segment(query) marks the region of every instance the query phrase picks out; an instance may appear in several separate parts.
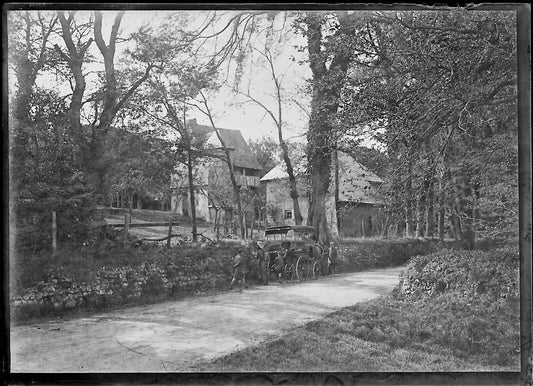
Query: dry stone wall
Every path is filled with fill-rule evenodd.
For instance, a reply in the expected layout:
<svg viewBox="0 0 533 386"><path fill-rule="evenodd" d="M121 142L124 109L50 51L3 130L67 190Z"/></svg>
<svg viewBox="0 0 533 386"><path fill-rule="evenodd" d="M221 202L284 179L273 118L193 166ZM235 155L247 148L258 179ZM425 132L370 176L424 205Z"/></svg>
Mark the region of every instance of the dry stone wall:
<svg viewBox="0 0 533 386"><path fill-rule="evenodd" d="M79 308L91 308L102 309L107 307L128 304L137 304L142 300L175 298L188 294L220 288L227 288L231 279L231 258L234 254L232 249L217 257L217 250L196 251L192 249L180 254L179 259L172 259L173 249L162 253L158 260L131 265L114 267L106 266L99 268L86 277L74 279L61 267L49 272L45 279L19 292L19 296L10 297L11 313L15 319L26 319L34 315L57 314ZM427 254L446 247L449 248L454 243L435 240L409 239L388 240L380 239L353 239L344 241L340 248L337 272L352 272L367 269L405 264L413 256Z"/></svg>
<svg viewBox="0 0 533 386"><path fill-rule="evenodd" d="M231 275L227 272L206 272L199 274L191 274L182 269L175 264L161 261L146 263L137 266L115 267L104 267L98 270L90 282L78 282L66 276L62 269L57 269L49 273L49 278L27 289L23 295L11 299L11 307L16 311L24 308L42 306L50 309L59 310L72 309L77 307L96 306L125 303L132 299L151 296L158 297L170 296L211 289L229 282Z"/></svg>

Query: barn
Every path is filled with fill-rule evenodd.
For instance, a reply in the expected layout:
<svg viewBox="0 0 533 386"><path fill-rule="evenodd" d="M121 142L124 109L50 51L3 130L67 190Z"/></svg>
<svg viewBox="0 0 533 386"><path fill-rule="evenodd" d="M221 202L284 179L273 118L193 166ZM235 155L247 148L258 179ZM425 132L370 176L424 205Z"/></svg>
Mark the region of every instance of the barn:
<svg viewBox="0 0 533 386"><path fill-rule="evenodd" d="M384 217L381 211L386 199L379 193L384 182L380 177L370 171L349 155L338 151L332 166L332 176L326 205L327 211L329 207L328 223L337 223L340 237L368 237L378 235L384 226ZM285 165L281 163L268 172L259 182L265 184L267 221L269 225L294 225L293 201L290 195L289 181ZM304 223L306 222L309 208L309 181L304 169L305 160L302 160L294 165L299 196L299 204ZM335 189L336 173L338 177L338 199L335 204ZM336 207L336 211L331 210ZM336 215L336 220L332 217Z"/></svg>

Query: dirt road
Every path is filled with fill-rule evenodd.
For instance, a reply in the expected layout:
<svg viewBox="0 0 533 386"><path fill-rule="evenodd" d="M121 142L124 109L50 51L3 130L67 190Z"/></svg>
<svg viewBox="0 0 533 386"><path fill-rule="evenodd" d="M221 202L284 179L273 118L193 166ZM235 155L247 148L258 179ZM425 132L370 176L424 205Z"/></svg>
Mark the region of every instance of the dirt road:
<svg viewBox="0 0 533 386"><path fill-rule="evenodd" d="M318 318L337 309L386 294L396 285L401 268L391 268L339 275L301 283L263 286L218 294L125 309L74 320L11 327L11 372L142 372L187 371L196 363L227 354L279 334L285 330Z"/></svg>

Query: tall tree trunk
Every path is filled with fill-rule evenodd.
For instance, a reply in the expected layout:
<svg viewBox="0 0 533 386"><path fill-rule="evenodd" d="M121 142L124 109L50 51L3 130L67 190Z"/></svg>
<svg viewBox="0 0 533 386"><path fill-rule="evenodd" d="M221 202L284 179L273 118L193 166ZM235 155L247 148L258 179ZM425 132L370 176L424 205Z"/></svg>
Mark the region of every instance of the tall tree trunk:
<svg viewBox="0 0 533 386"><path fill-rule="evenodd" d="M412 237L413 227L412 198L412 185L411 168L409 167L408 171L408 175L406 180L405 191L405 198L406 196L405 203L405 237Z"/></svg>
<svg viewBox="0 0 533 386"><path fill-rule="evenodd" d="M85 143L80 120L83 96L86 85L82 68L86 53L93 40L89 39L85 42L73 43L73 12L66 18L64 12L58 12L58 16L62 30L62 36L68 51L68 55L62 52L59 46L55 46L60 55L69 65L75 81L69 109L69 123L82 145L86 170L86 181L96 193L101 195L105 193L105 178L110 165L110 160L107 156L106 141L109 129L118 112L141 84L148 78L153 65L148 65L144 74L132 84L119 100L114 64L115 46L122 18L124 11L118 12L111 28L109 44L105 43L102 36L102 13L97 11L94 14L94 38L104 60L105 77L104 98L104 104L102 112L99 117L99 122L90 127L91 133L89 142Z"/></svg>
<svg viewBox="0 0 533 386"><path fill-rule="evenodd" d="M465 248L469 249L473 249L475 240L474 224L473 222L474 218L473 195L473 191L470 178L467 176L463 176L461 179L461 188L462 198L461 202L462 214L463 221L462 222L462 227L461 240Z"/></svg>
<svg viewBox="0 0 533 386"><path fill-rule="evenodd" d="M191 213L192 225L192 232L193 242L197 242L197 218L196 214L195 191L193 170L193 163L191 151L191 146L189 142L187 154L187 164L189 184L189 192Z"/></svg>
<svg viewBox="0 0 533 386"><path fill-rule="evenodd" d="M128 211L130 215L131 216L132 216L133 208L133 192L128 192Z"/></svg>
<svg viewBox="0 0 533 386"><path fill-rule="evenodd" d="M303 220L299 204L299 196L297 188L297 183L296 179L290 158L288 152L288 148L287 144L283 140L281 128L282 127L278 127L278 133L283 157L286 167L289 178L290 192L290 196L293 202L293 206L295 222L296 225L300 225Z"/></svg>
<svg viewBox="0 0 533 386"><path fill-rule="evenodd" d="M432 178L428 185L428 189L426 193L426 200L425 223L426 226L425 231L425 237L433 237L434 235L435 222L434 203L434 182Z"/></svg>
<svg viewBox="0 0 533 386"><path fill-rule="evenodd" d="M455 177L453 180L453 187L454 195L453 204L454 202L453 209L453 215L451 219L454 229L454 238L457 240L462 241L463 237L462 232L462 221L461 216L463 209L463 203L461 198L462 194L462 189L460 183L461 181L459 177Z"/></svg>
<svg viewBox="0 0 533 386"><path fill-rule="evenodd" d="M420 189L417 195L416 204L416 236L419 237L423 237L424 235L424 193L422 189Z"/></svg>
<svg viewBox="0 0 533 386"><path fill-rule="evenodd" d="M340 227L341 219L340 221L339 200L339 165L338 152L337 148L338 144L335 145L334 160L334 200L335 204L334 211L335 209L336 229L337 233L340 238Z"/></svg>
<svg viewBox="0 0 533 386"><path fill-rule="evenodd" d="M333 121L339 105L339 98L350 60L350 54L341 50L333 58L327 57L322 50L322 27L323 15L319 14L309 13L306 18L309 61L313 76L313 89L311 105L311 113L307 137L308 141L308 159L311 178L311 197L307 222L314 227L318 234L319 239L323 242L328 242L331 237L326 214L326 201L331 175L331 162L332 154L335 149L335 133ZM339 18L339 34L343 32L344 21ZM331 63L327 69L326 62Z"/></svg>
<svg viewBox="0 0 533 386"><path fill-rule="evenodd" d="M72 39L73 31L73 13L70 13L67 20L63 11L57 13L61 25L62 37L67 49L68 54L62 51L59 45L55 45L55 49L68 64L74 78L74 85L69 108L69 123L73 133L78 140L83 156L87 184L96 190L98 175L95 165L96 160L94 157L98 144L94 143L95 135L94 130L91 134L88 142L82 132L81 115L82 101L86 86L85 78L83 73L82 68L86 53L93 40L91 38L81 45L79 41L77 46Z"/></svg>

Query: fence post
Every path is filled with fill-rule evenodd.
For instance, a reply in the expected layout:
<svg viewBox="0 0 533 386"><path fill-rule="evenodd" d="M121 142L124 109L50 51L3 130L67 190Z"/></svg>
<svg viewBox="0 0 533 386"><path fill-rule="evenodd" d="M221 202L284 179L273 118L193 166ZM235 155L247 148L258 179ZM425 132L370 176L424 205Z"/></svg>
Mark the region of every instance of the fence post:
<svg viewBox="0 0 533 386"><path fill-rule="evenodd" d="M361 219L361 225L362 233L362 237L365 238L365 232L364 219Z"/></svg>
<svg viewBox="0 0 533 386"><path fill-rule="evenodd" d="M57 249L57 226L56 215L56 211L52 211L52 247L53 253L55 253Z"/></svg>
<svg viewBox="0 0 533 386"><path fill-rule="evenodd" d="M170 248L171 244L172 228L172 216L169 216L168 234L167 244L167 248Z"/></svg>
<svg viewBox="0 0 533 386"><path fill-rule="evenodd" d="M130 220L130 215L129 213L125 213L125 223L124 232L126 237L128 236Z"/></svg>

